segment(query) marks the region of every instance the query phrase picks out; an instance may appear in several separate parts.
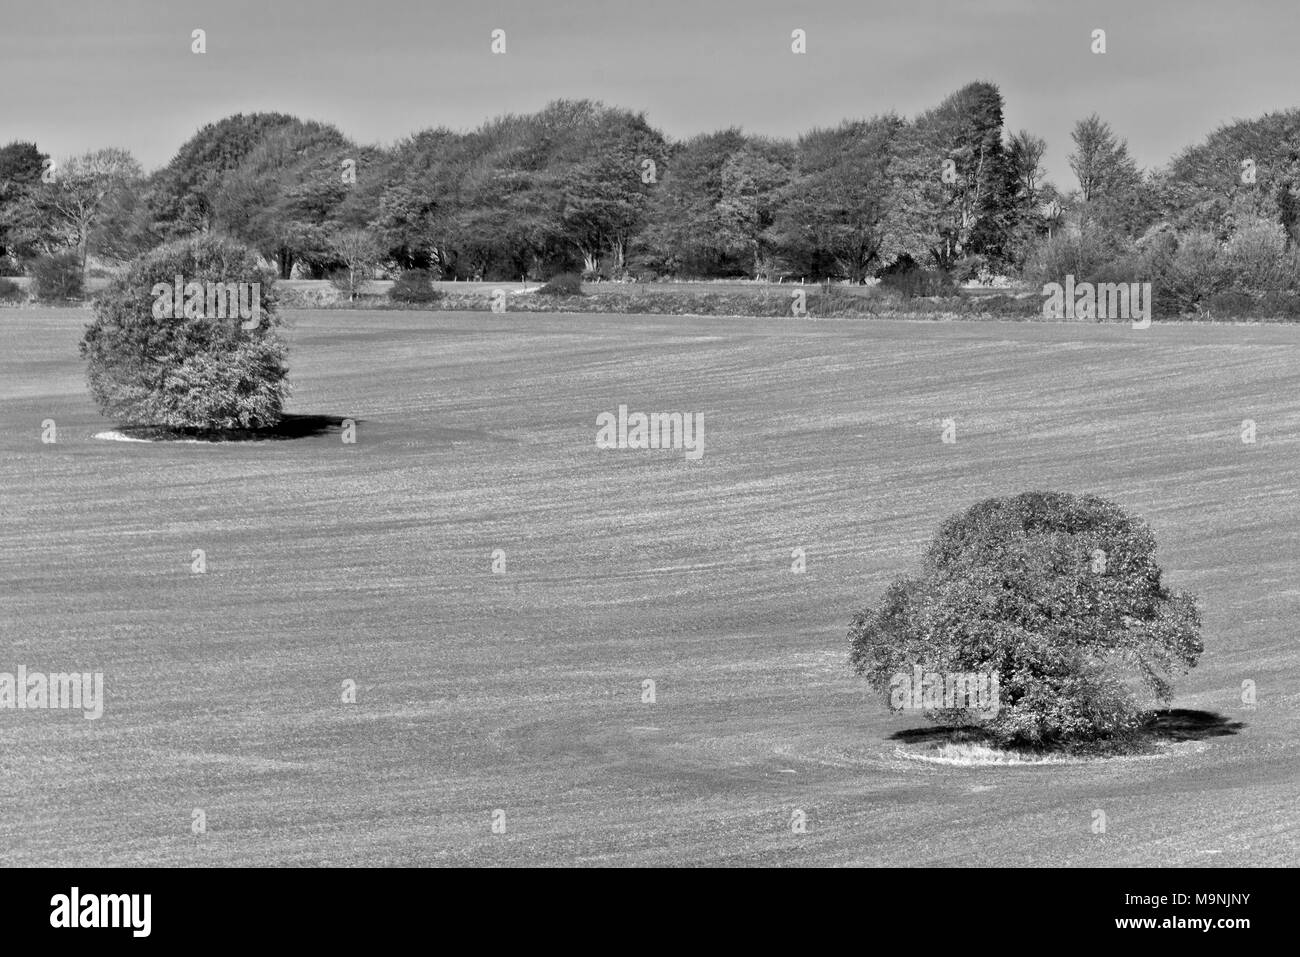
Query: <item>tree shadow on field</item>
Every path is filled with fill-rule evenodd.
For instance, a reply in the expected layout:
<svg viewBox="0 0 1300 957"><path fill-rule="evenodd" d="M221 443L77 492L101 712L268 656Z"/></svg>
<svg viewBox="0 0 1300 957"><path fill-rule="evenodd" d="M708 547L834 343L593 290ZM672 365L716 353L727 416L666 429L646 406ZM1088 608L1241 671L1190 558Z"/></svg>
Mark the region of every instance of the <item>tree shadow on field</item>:
<svg viewBox="0 0 1300 957"><path fill-rule="evenodd" d="M890 735L889 740L913 744L923 744L941 742L952 742L981 740L972 727L935 725L926 727L900 730Z"/></svg>
<svg viewBox="0 0 1300 957"><path fill-rule="evenodd" d="M1148 712L1138 735L1122 744L1098 742L1075 749L1082 752L1119 753L1153 750L1155 745L1188 742L1235 735L1246 727L1244 722L1232 720L1220 713L1188 709L1168 709ZM890 735L888 739L904 744L929 748L955 744L991 745L998 747L979 726L935 725L899 730ZM1046 753L1054 749L1012 748L1007 750Z"/></svg>
<svg viewBox="0 0 1300 957"><path fill-rule="evenodd" d="M1203 740L1209 738L1235 735L1246 726L1243 722L1230 720L1219 713L1185 709L1172 709L1155 712L1148 717L1145 728L1148 734L1158 740L1177 742Z"/></svg>
<svg viewBox="0 0 1300 957"><path fill-rule="evenodd" d="M341 431L345 420L359 425L362 421L356 417L347 418L336 416L296 414L284 414L279 422L274 426L258 429L223 429L219 430L183 429L141 426L122 427L118 430L126 436L160 442L183 440L195 441L228 442L278 441L318 437Z"/></svg>

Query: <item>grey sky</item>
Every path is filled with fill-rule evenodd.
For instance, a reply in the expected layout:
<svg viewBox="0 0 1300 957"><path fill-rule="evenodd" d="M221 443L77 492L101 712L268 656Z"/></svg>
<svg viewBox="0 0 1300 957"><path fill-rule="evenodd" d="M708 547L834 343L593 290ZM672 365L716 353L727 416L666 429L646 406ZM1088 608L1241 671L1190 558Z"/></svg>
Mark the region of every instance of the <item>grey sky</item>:
<svg viewBox="0 0 1300 957"><path fill-rule="evenodd" d="M1065 163L1073 121L1096 110L1126 139L1141 166L1161 163L1226 120L1300 105L1300 4L1295 0L897 0L810 2L763 0L565 0L561 2L390 0L314 3L303 0L3 0L0 22L0 69L6 89L0 115L0 143L29 138L57 157L101 146L125 146L149 168L163 164L198 127L232 113L275 110L330 122L361 143L388 143L416 130L441 125L467 129L499 113L533 111L555 97L590 98L645 111L650 121L676 138L737 124L749 131L783 136L892 109L911 116L970 80L992 80L1004 93L1008 128L1025 127L1048 139L1050 176L1065 189L1076 185ZM1107 30L1108 52L1100 57L1088 51L1093 28ZM191 30L207 30L207 55L191 54ZM490 32L507 31L507 55L490 54ZM794 28L807 31L807 55L789 52Z"/></svg>

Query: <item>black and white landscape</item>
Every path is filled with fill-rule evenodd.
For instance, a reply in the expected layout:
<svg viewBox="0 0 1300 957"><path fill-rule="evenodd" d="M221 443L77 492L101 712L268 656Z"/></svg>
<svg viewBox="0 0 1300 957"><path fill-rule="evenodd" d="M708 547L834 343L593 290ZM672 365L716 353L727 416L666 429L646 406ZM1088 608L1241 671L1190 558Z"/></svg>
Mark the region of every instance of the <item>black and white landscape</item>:
<svg viewBox="0 0 1300 957"><path fill-rule="evenodd" d="M1300 12L1287 3L1090 2L1058 10L1021 0L936 0L910 5L661 2L620 11L603 4L66 2L0 12L0 55L14 84L0 109L0 860L10 867L520 866L1281 867L1300 861L1300 657L1295 628L1300 600L1300 92L1294 83Z"/></svg>

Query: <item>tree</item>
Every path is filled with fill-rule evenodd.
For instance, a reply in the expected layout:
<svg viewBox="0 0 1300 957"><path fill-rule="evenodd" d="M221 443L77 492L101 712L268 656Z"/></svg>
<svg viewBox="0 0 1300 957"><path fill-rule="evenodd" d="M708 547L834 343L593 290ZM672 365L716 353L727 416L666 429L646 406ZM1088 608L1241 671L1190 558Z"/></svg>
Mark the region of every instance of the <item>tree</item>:
<svg viewBox="0 0 1300 957"><path fill-rule="evenodd" d="M1080 184L1081 218L1095 220L1104 230L1125 236L1136 236L1150 224L1151 217L1143 188L1145 180L1130 155L1125 141L1118 140L1109 125L1094 113L1076 124L1072 136L1076 149L1069 157L1069 164Z"/></svg>
<svg viewBox="0 0 1300 957"><path fill-rule="evenodd" d="M142 176L140 164L126 150L107 148L87 153L73 158L54 170L53 181L34 187L26 194L23 211L17 216L29 244L51 248L76 248L83 271L91 245L92 236L117 196L132 191Z"/></svg>
<svg viewBox="0 0 1300 957"><path fill-rule="evenodd" d="M278 424L289 390L272 277L260 271L254 251L229 238L208 234L167 244L135 260L95 301L93 321L87 326L80 347L87 364L91 395L102 414L126 425L198 432L265 428ZM216 284L223 284L250 308L231 315L229 299ZM177 293L172 287L178 274L186 286L179 316L173 308Z"/></svg>
<svg viewBox="0 0 1300 957"><path fill-rule="evenodd" d="M765 279L775 268L774 257L778 240L775 234L776 220L782 205L782 192L792 181L794 162L794 151L788 142L769 138L747 137L743 146L726 159L721 171L722 192L714 211L719 231L718 238L724 247L738 252L748 275Z"/></svg>
<svg viewBox="0 0 1300 957"><path fill-rule="evenodd" d="M329 238L337 225L332 216L346 196L348 187L341 174L342 160L356 155L358 149L331 125L295 121L270 131L210 192L213 225L248 243L278 265L280 279L290 278L295 262L306 261L314 276L324 273L330 264Z"/></svg>
<svg viewBox="0 0 1300 957"><path fill-rule="evenodd" d="M1194 666L1203 650L1195 598L1166 589L1154 558L1155 541L1147 526L1110 502L1095 497L1049 492L1031 492L985 500L946 520L926 551L920 577L895 581L877 604L856 614L849 633L852 667L888 698L893 676L920 666L924 672L989 674L999 678L1000 710L982 726L991 737L1003 743L1052 746L1133 735L1143 720L1137 687L1161 703L1171 700L1174 677ZM948 708L931 710L931 718L945 722L961 716Z"/></svg>
<svg viewBox="0 0 1300 957"><path fill-rule="evenodd" d="M1069 164L1079 183L1083 202L1090 203L1102 198L1119 198L1136 187L1139 177L1136 164L1129 154L1126 141L1119 141L1107 123L1094 113L1076 124L1072 134L1076 149L1068 158Z"/></svg>
<svg viewBox="0 0 1300 957"><path fill-rule="evenodd" d="M662 135L648 125L643 114L634 114L582 101L576 120L568 123L548 168L552 170L560 192L562 233L582 257L584 272L597 273L601 256L612 256L614 273L621 274L626 268L629 244L643 225L653 183L643 180L643 171L663 165L667 149Z"/></svg>
<svg viewBox="0 0 1300 957"><path fill-rule="evenodd" d="M13 249L13 231L17 212L27 203L30 193L38 187L48 158L46 154L40 152L35 143L16 141L0 148L0 258L20 251Z"/></svg>
<svg viewBox="0 0 1300 957"><path fill-rule="evenodd" d="M1045 179L1046 172L1042 165L1047 146L1046 141L1023 129L1009 137L1006 152L1012 186L1008 214L1009 229L1005 251L1008 265L1020 270L1046 233L1049 239L1062 220L1064 208L1054 186Z"/></svg>
<svg viewBox="0 0 1300 957"><path fill-rule="evenodd" d="M150 249L158 242L209 231L214 227L213 198L228 174L239 167L248 155L257 149L268 134L276 130L302 124L296 117L278 113L236 114L203 127L184 143L166 167L151 177L145 188Z"/></svg>
<svg viewBox="0 0 1300 957"><path fill-rule="evenodd" d="M472 160L468 138L445 128L421 132L397 145L386 163L387 177L376 203L373 224L377 237L387 256L403 269L435 269L440 273L455 278L457 253L453 246L452 226L459 187Z"/></svg>
<svg viewBox="0 0 1300 957"><path fill-rule="evenodd" d="M893 141L903 122L892 115L865 121L848 121L833 129L816 130L800 138L796 148L797 158L793 182L780 194L781 203L775 226L784 258L793 271L801 275L823 276L834 273L861 283L877 265L885 238L885 219L889 209L889 165Z"/></svg>
<svg viewBox="0 0 1300 957"><path fill-rule="evenodd" d="M396 174L381 198L375 224L380 237L400 265L431 268L457 278L515 278L538 271L548 259L572 260L572 245L565 242L562 220L563 194L552 162L566 141L566 118L582 105L560 101L533 117L503 115L464 135L442 130L427 131L398 146L391 165Z"/></svg>
<svg viewBox="0 0 1300 957"><path fill-rule="evenodd" d="M334 286L347 296L350 301L355 301L365 284L372 279L379 256L378 248L372 235L364 230L354 229L336 231L331 238L330 248L333 255L342 265L331 278Z"/></svg>
<svg viewBox="0 0 1300 957"><path fill-rule="evenodd" d="M1208 229L1223 237L1231 232L1235 218L1267 217L1282 224L1293 242L1300 242L1300 108L1222 125L1202 142L1181 152L1169 165L1164 212L1180 227Z"/></svg>
<svg viewBox="0 0 1300 957"><path fill-rule="evenodd" d="M1047 147L1046 141L1023 129L1010 136L1006 152L1011 174L1015 182L1018 196L1030 205L1037 205L1045 173L1042 163Z"/></svg>
<svg viewBox="0 0 1300 957"><path fill-rule="evenodd" d="M779 209L781 191L790 181L794 159L790 145L781 141L748 137L735 128L692 138L671 151L649 210L649 222L644 239L652 257L664 271L717 276L753 276L773 244L769 233Z"/></svg>
<svg viewBox="0 0 1300 957"><path fill-rule="evenodd" d="M1010 224L1008 210L1014 183L1003 147L1003 101L997 86L978 81L965 86L903 128L893 140L890 173L892 186L883 257L891 261L907 255L917 263L929 263L948 271L960 257L971 255L1001 256Z"/></svg>
<svg viewBox="0 0 1300 957"><path fill-rule="evenodd" d="M16 188L33 186L40 181L48 157L38 149L35 143L30 142L14 141L0 148L0 190L6 191Z"/></svg>

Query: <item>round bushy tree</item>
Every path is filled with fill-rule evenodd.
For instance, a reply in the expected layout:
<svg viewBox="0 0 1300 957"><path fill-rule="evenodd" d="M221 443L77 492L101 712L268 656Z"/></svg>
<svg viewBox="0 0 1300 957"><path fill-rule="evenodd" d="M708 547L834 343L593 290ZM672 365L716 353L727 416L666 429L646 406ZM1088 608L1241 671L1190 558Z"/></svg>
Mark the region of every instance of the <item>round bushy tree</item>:
<svg viewBox="0 0 1300 957"><path fill-rule="evenodd" d="M170 242L138 258L95 299L94 316L81 341L81 355L87 360L90 391L102 414L128 426L145 426L195 432L270 428L279 422L289 390L271 273L261 269L255 252L233 240L212 234ZM179 276L182 286L179 300L174 289ZM241 301L252 318L239 314Z"/></svg>
<svg viewBox="0 0 1300 957"><path fill-rule="evenodd" d="M920 577L893 582L877 605L856 614L849 633L852 665L888 698L896 674L910 674L917 665L928 674L986 674L998 677L998 710L979 722L992 739L1007 744L1046 747L1129 737L1142 726L1144 699L1169 703L1174 678L1195 665L1202 651L1199 613L1192 595L1171 593L1161 582L1153 535L1143 521L1128 517L1118 505L1096 497L1047 492L1031 492L986 500L945 521L925 553ZM972 713L933 707L926 714L945 723Z"/></svg>

